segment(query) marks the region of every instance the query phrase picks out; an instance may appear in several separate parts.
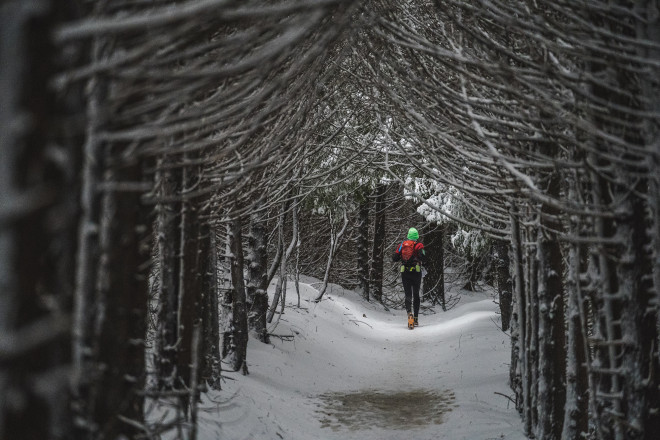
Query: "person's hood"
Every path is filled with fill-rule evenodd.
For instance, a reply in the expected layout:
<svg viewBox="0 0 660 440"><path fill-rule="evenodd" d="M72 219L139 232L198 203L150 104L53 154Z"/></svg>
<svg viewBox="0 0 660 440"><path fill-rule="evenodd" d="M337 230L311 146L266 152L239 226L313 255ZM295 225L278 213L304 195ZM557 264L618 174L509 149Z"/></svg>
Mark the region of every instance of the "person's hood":
<svg viewBox="0 0 660 440"><path fill-rule="evenodd" d="M418 231L414 228L410 228L408 232L407 237L409 240L413 240L416 241L419 239L419 235Z"/></svg>

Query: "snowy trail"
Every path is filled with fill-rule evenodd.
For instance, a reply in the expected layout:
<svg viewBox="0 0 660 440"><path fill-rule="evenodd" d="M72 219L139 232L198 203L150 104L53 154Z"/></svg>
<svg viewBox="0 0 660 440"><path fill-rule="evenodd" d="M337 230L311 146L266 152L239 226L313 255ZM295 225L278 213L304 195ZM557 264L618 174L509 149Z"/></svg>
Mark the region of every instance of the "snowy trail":
<svg viewBox="0 0 660 440"><path fill-rule="evenodd" d="M524 439L521 422L512 404L498 393L510 395L507 383L509 351L509 338L498 330L494 321L498 319L492 299L483 293L464 297L458 307L446 312L420 316L421 326L411 331L406 328L405 313L399 310L387 312L380 306L364 302L356 293L334 286L320 304L307 301L315 296L314 284L301 285L302 308L295 308L290 294L284 315L274 333L294 337L292 342L274 338L270 346L251 341L248 350L249 377L230 372L221 392L210 392L204 399L200 421L200 439L343 439L377 440L409 438L422 439Z"/></svg>

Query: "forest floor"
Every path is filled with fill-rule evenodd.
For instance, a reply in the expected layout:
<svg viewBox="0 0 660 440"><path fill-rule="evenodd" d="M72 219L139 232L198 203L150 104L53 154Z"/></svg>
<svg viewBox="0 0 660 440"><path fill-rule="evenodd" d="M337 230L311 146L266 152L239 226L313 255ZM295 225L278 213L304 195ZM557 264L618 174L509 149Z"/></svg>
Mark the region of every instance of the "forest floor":
<svg viewBox="0 0 660 440"><path fill-rule="evenodd" d="M419 319L421 326L408 331L405 312L401 310L386 311L382 305L366 302L356 293L333 285L320 303L312 303L320 283L307 277L301 285L301 308L293 288L289 290L286 309L273 333L282 336L272 338L271 345L250 340L248 354L249 376L224 372L223 390L206 393L200 406L199 436L201 440L351 439L376 440L412 438L416 440L433 439L471 440L484 439L524 439L521 421L511 401L506 396L513 395L507 384L510 353L510 338L498 328L499 317L491 292L451 292L462 296L458 305L447 312L427 310Z"/></svg>

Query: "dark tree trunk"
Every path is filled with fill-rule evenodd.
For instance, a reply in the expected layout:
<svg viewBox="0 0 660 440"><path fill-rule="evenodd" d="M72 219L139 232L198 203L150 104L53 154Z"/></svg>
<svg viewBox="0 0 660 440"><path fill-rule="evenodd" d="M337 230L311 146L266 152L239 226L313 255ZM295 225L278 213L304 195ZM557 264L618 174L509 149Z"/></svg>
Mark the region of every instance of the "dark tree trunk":
<svg viewBox="0 0 660 440"><path fill-rule="evenodd" d="M367 198L359 202L359 222L357 228L357 261L358 283L362 296L365 300L369 301L370 298L369 283L369 202Z"/></svg>
<svg viewBox="0 0 660 440"><path fill-rule="evenodd" d="M516 395L517 410L524 415L528 394L528 383L529 377L528 373L527 328L528 315L527 296L525 290L522 241L522 232L520 228L520 221L517 212L513 208L511 214L511 239L512 261L514 277L515 311L514 322L516 326L512 328L512 356L510 376L510 384Z"/></svg>
<svg viewBox="0 0 660 440"><path fill-rule="evenodd" d="M477 256L474 255L470 252L468 252L466 258L465 275L467 280L462 289L469 291L476 291L478 282L480 277L480 263Z"/></svg>
<svg viewBox="0 0 660 440"><path fill-rule="evenodd" d="M593 62L590 66L592 73L599 75L615 86L614 90L601 84L594 85L592 91L597 96L617 104L618 108L602 112L594 111L594 124L609 134L624 139L632 147L621 157L626 163L613 162L602 156L592 157L591 161L599 172L592 172L592 192L594 203L613 207L614 219L595 218L596 237L611 241L595 249L600 284L593 293L597 322L596 368L592 368L593 380L597 385L595 422L600 422L602 435L616 439L647 439L657 435L660 424L656 403L659 398L657 371L659 366L656 342L658 338L657 318L648 313L654 307L657 314L657 287L652 284L653 262L648 246L653 236L647 223L649 208L645 201L649 186L645 179L640 179L640 170L647 169L649 162L647 157L636 152L644 146L644 132L629 129L632 123L641 126L638 116L622 109L640 109L640 82L628 80L618 68L604 62ZM630 37L635 37L631 28L622 28L615 17L606 17L604 25ZM610 148L607 139L595 139L598 149ZM637 11L642 15L646 12L642 8ZM651 194L656 200L659 194Z"/></svg>
<svg viewBox="0 0 660 440"><path fill-rule="evenodd" d="M282 258L285 258L285 251L283 226L286 219L286 215L288 208L288 203L283 203L278 218L278 222L277 226L278 230L278 241L276 254L268 270L266 285L268 287L281 267ZM275 308L278 302L274 302L271 308Z"/></svg>
<svg viewBox="0 0 660 440"><path fill-rule="evenodd" d="M97 435L104 438L117 438L120 434L132 437L142 432L133 425L122 421L119 417L141 424L144 422L143 411L144 400L142 392L144 387L144 362L148 288L143 267L149 256L141 244L146 228L145 219L141 214L140 194L136 192L121 192L111 189L105 192L101 233L102 257L101 261L98 304L103 306L104 312L97 316L97 323L100 327L96 346L98 351L96 371L98 375L91 394L94 421L98 427ZM115 163L105 175L108 188L118 182L137 182L141 180L141 168L139 163ZM120 150L112 153L112 157L120 157Z"/></svg>
<svg viewBox="0 0 660 440"><path fill-rule="evenodd" d="M388 186L385 184L379 184L376 189L374 200L374 237L372 251L372 262L370 273L370 278L374 300L382 303L383 287L383 268L385 237L385 198Z"/></svg>
<svg viewBox="0 0 660 440"><path fill-rule="evenodd" d="M201 363L200 382L208 384L211 388L220 389L221 363L219 348L220 337L219 328L219 312L217 270L217 255L215 233L207 222L202 222L200 240L201 248L199 266L202 271L202 287L201 291L202 299L202 347L200 355Z"/></svg>
<svg viewBox="0 0 660 440"><path fill-rule="evenodd" d="M235 295L233 289L227 289L222 294L220 298L222 311L222 316L226 318L221 322L222 344L222 350L221 354L222 360L226 358L232 350L232 339L233 329L231 320L232 314L233 299Z"/></svg>
<svg viewBox="0 0 660 440"><path fill-rule="evenodd" d="M569 255L569 262L567 282L567 345L566 380L566 405L564 411L564 425L561 438L579 438L582 432L588 432L589 414L589 392L587 372L587 349L586 344L587 330L587 323L584 319L584 305L582 297L580 277L582 265L581 244L571 244ZM573 227L574 235L577 236L577 227Z"/></svg>
<svg viewBox="0 0 660 440"><path fill-rule="evenodd" d="M627 412L625 423L627 427L626 433L629 438L646 440L657 436L660 431L660 349L657 344L660 339L660 286L657 272L660 262L660 255L654 247L654 239L658 240L657 206L660 195L657 191L658 165L660 146L660 123L657 113L660 108L660 70L657 66L640 74L638 81L631 82L620 74L617 78L621 87L631 94L623 102L628 107L641 110L655 116L645 116L644 124L640 124L640 118L629 113L625 115L626 122L638 124L643 127L643 131L629 130L627 124L621 130L628 143L646 151L642 157L632 151L623 158L638 163L640 168L632 167L622 187L618 188L618 200L627 199L620 208L624 218L619 219L618 235L622 237L624 245L623 253L618 260L617 276L620 280L620 290L624 306L621 312L622 340L636 342L624 345L622 371L625 381L623 387ZM657 2L640 1L630 8L636 15L636 29L630 32L630 37L655 43L642 49L638 46L639 55L647 59L658 59L660 36ZM638 173L642 168L649 178L639 179Z"/></svg>
<svg viewBox="0 0 660 440"><path fill-rule="evenodd" d="M660 82L659 68L645 70L640 76L640 94L645 97L641 103L648 114L643 123L642 140L647 152L648 174L649 183L646 198L649 211L649 233L651 240L651 254L656 256L652 261L651 274L654 286L652 290L655 304L656 326L656 362L660 362L660 195L660 120L654 116L660 113ZM646 59L660 59L660 30L656 19L649 18L657 16L657 4L649 2L637 2L635 5L636 19L636 37L641 40L652 41L653 45L637 48L638 55ZM656 424L647 429L653 433L660 432L658 425L656 412Z"/></svg>
<svg viewBox="0 0 660 440"><path fill-rule="evenodd" d="M650 253L647 251L650 238L647 233L646 214L647 207L642 198L636 197L625 202L626 207L620 211L626 213L618 222L617 234L624 245L616 270L622 303L620 308L621 338L624 342L621 363L624 403L626 410L626 438L646 440L657 436L660 425L660 415L657 410L660 399L660 380L657 373L660 369L657 354L658 348L655 344L658 336L655 316L649 312L653 306L652 262ZM646 182L642 181L637 184L637 191L643 195L646 190ZM635 183L631 182L621 192L618 198L621 199ZM624 343L628 341L636 341L633 343Z"/></svg>
<svg viewBox="0 0 660 440"><path fill-rule="evenodd" d="M497 251L496 246L491 243L490 244L485 252L486 258L486 263L482 270L483 275L484 283L488 286L496 287L497 283Z"/></svg>
<svg viewBox="0 0 660 440"><path fill-rule="evenodd" d="M535 249L528 248L526 253L527 283L526 291L528 308L527 335L528 364L527 371L529 376L527 380L528 392L528 396L525 421L530 433L534 433L538 423L538 391L539 369L539 334L538 330L539 320L538 275L538 264ZM525 235L525 242L531 243L536 231L532 226L528 226Z"/></svg>
<svg viewBox="0 0 660 440"><path fill-rule="evenodd" d="M189 388L191 384L192 369L200 366L200 359L193 359L193 344L194 326L201 321L201 274L203 268L199 266L199 261L198 257L200 248L199 215L196 204L187 200L182 203L181 216L181 238L180 243L181 251L180 256L181 260L179 296L180 300L179 307L179 336L177 356L177 371L181 386ZM184 192L192 183L191 170L183 169ZM194 373L199 375L199 370Z"/></svg>
<svg viewBox="0 0 660 440"><path fill-rule="evenodd" d="M614 311L617 306L613 303L616 297L615 267L606 255L618 255L620 251L611 244L592 248L590 275L595 284L595 288L591 289L591 301L594 307L594 363L600 367L592 369L593 378L597 392L595 398L597 412L591 415L598 428L606 438L619 439L623 438L622 428L607 415L608 408L617 413L622 413L621 403L619 399L604 400L600 396L613 396L621 393L621 382L617 374L611 374L618 367L618 360L621 356L620 347L614 344L609 344L607 340L620 341L620 332L614 322ZM603 178L593 171L591 175L591 187L593 202L597 205L606 205L610 203L608 187ZM609 218L596 217L594 221L594 235L604 241L609 240L613 237L615 229L613 220Z"/></svg>
<svg viewBox="0 0 660 440"><path fill-rule="evenodd" d="M83 158L81 177L81 210L78 231L76 265L76 279L74 297L73 369L72 390L74 417L81 421L75 425L76 436L87 436L94 425L89 399L90 389L92 385L92 362L95 308L96 295L98 282L97 278L100 255L99 232L100 228L102 192L95 190L101 185L105 158L101 151L102 145L97 135L102 124L100 108L106 97L106 87L103 81L93 76L86 84L87 94L85 141L82 154ZM91 60L98 61L102 59L106 50L103 43L98 40L93 40Z"/></svg>
<svg viewBox="0 0 660 440"><path fill-rule="evenodd" d="M566 376L566 357L564 312L563 263L561 251L556 232L562 230L558 219L559 211L544 204L541 209L541 226L537 232L538 284L538 395L537 405L539 418L537 429L537 439L553 439L561 437L566 396L565 382ZM560 178L557 172L550 175L547 192L554 197L559 197L560 189ZM549 146L550 151L555 149Z"/></svg>
<svg viewBox="0 0 660 440"><path fill-rule="evenodd" d="M245 285L243 275L244 265L241 230L242 226L240 218L235 218L231 224L230 242L232 256L231 265L231 273L233 288L233 299L232 303L233 317L233 326L228 357L228 362L232 371L241 371L246 375L248 372L246 358L246 354L248 338L248 331L246 302Z"/></svg>
<svg viewBox="0 0 660 440"><path fill-rule="evenodd" d="M54 8L65 9L65 5L54 5L52 1L9 0L0 5L0 175L0 338L2 342L0 353L0 438L23 440L40 438L66 439L71 437L71 417L68 398L71 356L71 299L74 288L76 209L80 196L77 180L79 150L63 139L53 142L54 130L62 126L61 109L55 106L49 80L55 72L55 52L50 42L56 22L60 20ZM52 159L56 154L67 159L60 163ZM75 114L79 114L84 107L76 102Z"/></svg>
<svg viewBox="0 0 660 440"><path fill-rule="evenodd" d="M530 232L528 228L523 229L521 225L524 214L516 211L515 206L511 212L511 231L512 249L515 285L516 317L517 326L512 332L512 343L516 343L511 354L518 353L518 359L512 358L512 366L516 366L516 370L512 371L512 386L517 396L516 401L524 423L524 430L527 435L533 434L536 426L537 415L538 346L538 334L537 330L538 314L538 303L536 295L536 259L530 249L525 249L523 243L529 242Z"/></svg>
<svg viewBox="0 0 660 440"><path fill-rule="evenodd" d="M428 272L423 280L424 299L430 298L433 305L440 304L443 310L446 311L446 303L444 283L444 243L445 225L430 225L423 234L424 242L424 246L427 261L424 266Z"/></svg>
<svg viewBox="0 0 660 440"><path fill-rule="evenodd" d="M512 279L510 270L509 247L505 241L498 241L495 245L495 263L496 280L501 316L502 331L508 331L511 319L513 294L512 289Z"/></svg>
<svg viewBox="0 0 660 440"><path fill-rule="evenodd" d="M246 288L246 299L248 312L248 328L261 342L268 343L267 325L266 320L268 308L267 281L268 283L267 259L266 212L255 211L251 216L250 221L250 232L248 238L248 280ZM261 208L258 205L256 209Z"/></svg>
<svg viewBox="0 0 660 440"><path fill-rule="evenodd" d="M284 273L284 265L286 264L286 260L284 238L284 223L286 219L286 207L283 206L278 219L278 252L279 258L275 258L279 263L280 276L276 286L272 301L266 317L266 322L271 323L277 310L277 306L281 298L284 281L283 275Z"/></svg>
<svg viewBox="0 0 660 440"><path fill-rule="evenodd" d="M179 292L180 284L180 267L181 233L180 228L181 202L167 202L162 199L176 196L180 192L182 175L180 170L164 170L157 174L157 193L159 201L156 207L157 217L157 232L156 236L159 277L158 306L155 359L154 360L160 389L172 389L175 383L177 359L177 342L179 334L178 323ZM165 165L170 162L163 159L160 164Z"/></svg>

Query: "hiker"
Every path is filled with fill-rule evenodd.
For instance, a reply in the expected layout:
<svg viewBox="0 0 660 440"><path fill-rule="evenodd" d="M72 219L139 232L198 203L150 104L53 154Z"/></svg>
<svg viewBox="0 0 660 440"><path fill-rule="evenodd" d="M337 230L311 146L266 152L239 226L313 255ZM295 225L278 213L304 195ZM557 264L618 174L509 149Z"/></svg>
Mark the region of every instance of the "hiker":
<svg viewBox="0 0 660 440"><path fill-rule="evenodd" d="M422 277L422 269L421 265L425 262L426 257L423 243L419 242L419 232L414 228L409 228L407 235L407 240L403 241L398 247L393 256L392 262L400 261L403 262L400 269L405 296L405 305L409 321L409 329L418 325L418 316L420 304L420 298L419 294Z"/></svg>

